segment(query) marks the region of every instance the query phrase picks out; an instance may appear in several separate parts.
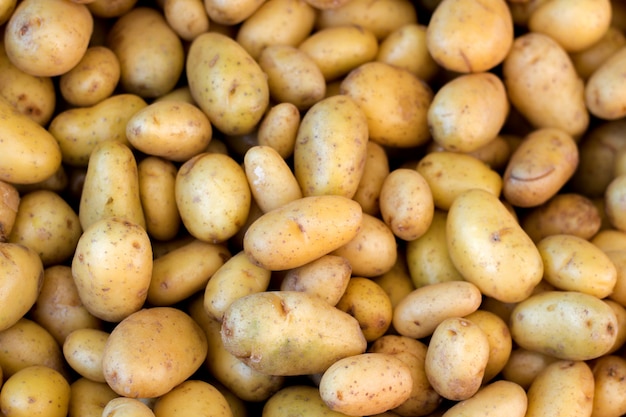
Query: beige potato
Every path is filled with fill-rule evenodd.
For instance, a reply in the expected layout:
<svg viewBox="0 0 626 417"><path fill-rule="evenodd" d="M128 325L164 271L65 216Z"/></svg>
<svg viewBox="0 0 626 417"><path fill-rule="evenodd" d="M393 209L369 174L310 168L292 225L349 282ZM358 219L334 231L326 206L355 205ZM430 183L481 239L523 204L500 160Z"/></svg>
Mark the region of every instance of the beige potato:
<svg viewBox="0 0 626 417"><path fill-rule="evenodd" d="M163 6L163 11L165 19L180 38L186 41L191 41L201 34L208 31L210 27L210 22L202 0L165 0Z"/></svg>
<svg viewBox="0 0 626 417"><path fill-rule="evenodd" d="M585 86L584 92L586 105L590 113L599 118L606 120L614 120L622 118L625 114L623 100L620 96L615 94L615 89L622 89L623 81L619 74L622 67L626 61L626 46L622 46L619 50L609 57L591 74Z"/></svg>
<svg viewBox="0 0 626 417"><path fill-rule="evenodd" d="M490 0L485 2L472 0L442 0L432 14L427 31L427 46L430 53L436 62L446 69L462 73L481 72L489 70L502 62L508 53L513 42L513 21L506 2L502 0Z"/></svg>
<svg viewBox="0 0 626 417"><path fill-rule="evenodd" d="M323 401L320 395L319 388L305 385L295 385L282 388L268 399L263 406L261 417L288 417L292 415L298 415L302 416L315 415L322 417L345 417L345 414L336 411L332 411Z"/></svg>
<svg viewBox="0 0 626 417"><path fill-rule="evenodd" d="M0 182L0 241L6 242L14 225L20 200L20 194L14 185L1 181Z"/></svg>
<svg viewBox="0 0 626 417"><path fill-rule="evenodd" d="M445 412L442 417L457 417L468 416L489 415L505 417L524 417L527 409L528 401L525 390L517 384L507 381L500 380L484 386L472 397L454 405Z"/></svg>
<svg viewBox="0 0 626 417"><path fill-rule="evenodd" d="M348 2L350 0L304 0L309 4L315 8L320 10L331 9L335 8L340 7Z"/></svg>
<svg viewBox="0 0 626 417"><path fill-rule="evenodd" d="M278 152L280 156L286 159L293 155L297 134L301 119L300 113L297 107L291 103L279 103L269 108L259 124L257 134L257 141L260 146L270 146Z"/></svg>
<svg viewBox="0 0 626 417"><path fill-rule="evenodd" d="M119 17L132 9L138 1L136 0L95 0L87 4L87 6L94 16L105 18Z"/></svg>
<svg viewBox="0 0 626 417"><path fill-rule="evenodd" d="M601 300L591 295L572 291L546 291L531 296L517 305L512 313L509 325L512 337L516 344L524 348L541 352L565 360L587 360L599 357L608 352L614 344L617 334L617 320L612 308Z"/></svg>
<svg viewBox="0 0 626 417"><path fill-rule="evenodd" d="M570 53L570 57L579 75L586 81L592 74L598 68L612 55L626 45L626 37L620 29L614 26L610 26L602 37L593 44L578 52Z"/></svg>
<svg viewBox="0 0 626 417"><path fill-rule="evenodd" d="M618 326L617 329L617 334L613 345L607 354L611 354L619 350L623 346L626 341L626 328L624 325L626 322L626 307L625 307L616 301L609 298L606 298L602 300L609 305L613 310L616 316Z"/></svg>
<svg viewBox="0 0 626 417"><path fill-rule="evenodd" d="M80 60L87 49L94 26L93 17L85 5L61 0L46 1L36 0L27 0L19 3L6 24L4 40L7 55L13 64L25 72L34 76L50 77L62 75L74 67Z"/></svg>
<svg viewBox="0 0 626 417"><path fill-rule="evenodd" d="M368 141L367 145L365 166L358 186L353 198L356 201L360 204L364 212L373 216L377 216L380 212L380 195L383 184L390 171L389 159L384 147L373 141Z"/></svg>
<svg viewBox="0 0 626 417"><path fill-rule="evenodd" d="M102 412L102 417L114 417L112 416L121 417L150 417L154 416L153 411L144 403L137 399L123 397L119 397L111 400L106 404Z"/></svg>
<svg viewBox="0 0 626 417"><path fill-rule="evenodd" d="M228 26L237 24L242 22L252 15L266 0L237 0L225 2L218 0L204 0L205 8L211 21L214 21L219 24Z"/></svg>
<svg viewBox="0 0 626 417"><path fill-rule="evenodd" d="M354 100L362 110L367 118L370 140L385 146L407 148L422 145L430 139L427 120L427 113L433 97L433 93L430 86L409 72L385 63L375 61L364 63L352 71L344 78L340 85L340 94L344 94Z"/></svg>
<svg viewBox="0 0 626 417"><path fill-rule="evenodd" d="M599 247L606 252L623 250L626 243L626 233L615 229L606 229L598 232L590 241L595 245Z"/></svg>
<svg viewBox="0 0 626 417"><path fill-rule="evenodd" d="M428 51L426 39L427 26L414 23L409 23L395 29L384 38L380 43L376 60L405 69L424 81L431 81L439 71L439 66L433 59Z"/></svg>
<svg viewBox="0 0 626 417"><path fill-rule="evenodd" d="M69 404L68 417L102 417L102 413L107 403L111 400L120 396L105 383L100 383L81 377L72 382L70 386L70 400Z"/></svg>
<svg viewBox="0 0 626 417"><path fill-rule="evenodd" d="M612 180L606 190L605 195L605 211L610 224L616 229L622 231L626 231L626 216L624 216L622 212L624 205L623 200L626 189L626 175L619 175Z"/></svg>
<svg viewBox="0 0 626 417"><path fill-rule="evenodd" d="M532 350L517 347L512 350L507 363L502 370L502 376L504 380L510 381L515 383L527 390L537 375L551 363L558 361L558 359L552 356Z"/></svg>
<svg viewBox="0 0 626 417"><path fill-rule="evenodd" d="M617 277L615 285L612 292L608 298L619 303L619 304L626 307L626 251L624 251L623 246L618 248L613 248L603 249L614 265L617 272Z"/></svg>
<svg viewBox="0 0 626 417"><path fill-rule="evenodd" d="M62 345L63 356L72 369L82 376L96 382L106 382L102 370L102 359L105 346L109 336L108 332L97 329L84 328L75 330L68 334Z"/></svg>
<svg viewBox="0 0 626 417"><path fill-rule="evenodd" d="M396 262L392 268L384 274L371 278L375 282L386 292L390 299L393 309L400 303L400 301L415 289L415 287L411 279L403 252L397 258Z"/></svg>
<svg viewBox="0 0 626 417"><path fill-rule="evenodd" d="M485 310L479 309L465 316L464 318L471 321L479 326L486 335L490 346L489 359L484 372L483 380L483 384L492 382L500 373L508 361L512 350L512 338L506 322L496 314Z"/></svg>
<svg viewBox="0 0 626 417"><path fill-rule="evenodd" d="M168 93L154 99L152 103L169 100L179 101L183 101L191 104L195 104L188 85L183 85L172 90Z"/></svg>
<svg viewBox="0 0 626 417"><path fill-rule="evenodd" d="M624 400L624 393L626 393L626 386L624 382L626 379L626 360L619 356L613 355L609 355L600 358L591 365L591 369L594 377L594 384L593 405L591 415L593 417L605 416L608 417L617 417L626 413L626 400Z"/></svg>
<svg viewBox="0 0 626 417"><path fill-rule="evenodd" d="M4 24L9 19L13 12L16 6L17 2L17 0L3 0L0 4L0 25Z"/></svg>
<svg viewBox="0 0 626 417"><path fill-rule="evenodd" d="M226 399L216 387L205 381L196 379L190 379L183 382L156 400L153 408L155 417L165 417L180 413L191 416L206 414L217 417L232 417L233 414Z"/></svg>
<svg viewBox="0 0 626 417"><path fill-rule="evenodd" d="M365 352L367 343L356 319L348 314L330 305L319 296L297 291L275 291L252 294L234 301L226 311L223 317L221 330L222 340L227 351L257 371L272 375L303 375L320 373L325 371L338 360Z"/></svg>

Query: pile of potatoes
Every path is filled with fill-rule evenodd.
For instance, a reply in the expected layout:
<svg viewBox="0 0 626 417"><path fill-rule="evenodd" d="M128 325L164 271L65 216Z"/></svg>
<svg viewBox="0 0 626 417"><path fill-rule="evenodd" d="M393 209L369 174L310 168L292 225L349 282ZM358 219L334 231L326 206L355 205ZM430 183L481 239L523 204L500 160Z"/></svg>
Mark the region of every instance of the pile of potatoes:
<svg viewBox="0 0 626 417"><path fill-rule="evenodd" d="M111 0L0 0L0 417L109 417L472 416L534 417L539 416L616 417L626 414L626 4L617 0Z"/></svg>

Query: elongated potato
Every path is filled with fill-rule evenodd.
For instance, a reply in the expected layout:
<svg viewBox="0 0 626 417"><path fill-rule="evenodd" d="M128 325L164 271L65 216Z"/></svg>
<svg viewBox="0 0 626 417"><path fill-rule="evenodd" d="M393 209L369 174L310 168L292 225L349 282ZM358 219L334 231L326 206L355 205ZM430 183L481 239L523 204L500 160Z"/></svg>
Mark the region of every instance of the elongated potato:
<svg viewBox="0 0 626 417"><path fill-rule="evenodd" d="M626 392L626 360L620 356L616 355L607 355L594 362L591 366L594 378L594 385L593 406L591 416L596 417L604 416L609 417L618 417L626 413L626 400L624 396Z"/></svg>
<svg viewBox="0 0 626 417"><path fill-rule="evenodd" d="M219 417L233 417L232 412L226 399L218 389L208 382L197 379L188 379L180 384L164 395L157 399L154 405L153 409L155 417L167 417L182 412L189 416L205 413L212 416Z"/></svg>
<svg viewBox="0 0 626 417"><path fill-rule="evenodd" d="M316 413L321 416L328 417L344 417L345 414L331 410L321 399L319 388L307 385L294 385L283 388L270 397L263 406L261 417L288 417L294 415L298 415L305 416L311 413Z"/></svg>
<svg viewBox="0 0 626 417"><path fill-rule="evenodd" d="M445 412L442 417L457 417L487 415L495 417L524 417L528 406L528 401L525 390L514 382L500 380L484 386L472 397L454 405Z"/></svg>

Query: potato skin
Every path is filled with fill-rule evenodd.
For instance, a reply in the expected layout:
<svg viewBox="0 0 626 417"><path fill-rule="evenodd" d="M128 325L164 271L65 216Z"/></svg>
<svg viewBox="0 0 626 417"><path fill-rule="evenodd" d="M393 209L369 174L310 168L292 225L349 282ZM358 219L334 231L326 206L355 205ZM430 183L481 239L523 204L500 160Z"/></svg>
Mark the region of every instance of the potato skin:
<svg viewBox="0 0 626 417"><path fill-rule="evenodd" d="M174 415L182 412L188 415L200 415L204 414L216 417L232 417L233 415L224 395L213 385L205 381L197 379L190 379L183 382L161 397L155 403L153 409L155 417L165 417Z"/></svg>

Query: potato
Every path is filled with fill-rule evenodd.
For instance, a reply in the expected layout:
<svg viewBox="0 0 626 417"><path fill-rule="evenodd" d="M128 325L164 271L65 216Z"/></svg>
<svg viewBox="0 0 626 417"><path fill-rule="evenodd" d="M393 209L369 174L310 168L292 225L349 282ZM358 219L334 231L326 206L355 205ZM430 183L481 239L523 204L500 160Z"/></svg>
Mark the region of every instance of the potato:
<svg viewBox="0 0 626 417"><path fill-rule="evenodd" d="M92 13L95 16L103 18L108 18L119 17L132 9L138 1L136 0L95 0L92 2L88 3L87 7Z"/></svg>
<svg viewBox="0 0 626 417"><path fill-rule="evenodd" d="M110 322L118 322L142 307L146 299L153 269L152 250L148 235L142 227L135 223L119 217L110 217L97 221L84 231L79 241L71 263L72 273L81 300L89 312L97 317Z"/></svg>
<svg viewBox="0 0 626 417"><path fill-rule="evenodd" d="M193 379L189 379L176 386L169 392L158 398L154 406L154 413L155 417L162 417L171 416L178 413L183 413L188 416L194 416L209 415L217 417L232 417L233 415L228 403L219 390L209 383L202 380Z"/></svg>
<svg viewBox="0 0 626 417"><path fill-rule="evenodd" d="M548 365L534 380L527 392L528 404L526 417L534 417L563 414L574 416L590 416L592 411L594 391L594 381L592 371L584 361L573 361L561 360Z"/></svg>
<svg viewBox="0 0 626 417"><path fill-rule="evenodd" d="M192 97L201 109L205 112L213 126L226 135L241 135L251 132L262 117L269 104L269 87L264 73L247 51L233 39L219 33L207 32L195 38L191 44L187 54L185 71ZM220 83L214 82L218 78Z"/></svg>
<svg viewBox="0 0 626 417"><path fill-rule="evenodd" d="M301 375L321 373L340 359L362 353L366 350L367 343L356 319L348 314L330 305L318 296L296 291L279 291L252 294L234 301L226 311L223 317L221 330L222 340L227 351L257 371L272 375Z"/></svg>
<svg viewBox="0 0 626 417"><path fill-rule="evenodd" d="M619 89L624 84L619 75L619 68L621 68L626 60L626 46L622 46L619 50L609 57L591 74L585 86L585 102L591 114L601 119L610 120L620 119L625 115L623 99L614 93L614 89Z"/></svg>
<svg viewBox="0 0 626 417"><path fill-rule="evenodd" d="M14 185L1 181L0 182L0 241L6 242L14 225L20 200L20 193Z"/></svg>
<svg viewBox="0 0 626 417"><path fill-rule="evenodd" d="M472 397L455 404L442 415L448 417L453 417L486 415L516 417L524 417L526 412L528 400L524 389L518 385L512 382L500 380L484 386Z"/></svg>
<svg viewBox="0 0 626 417"><path fill-rule="evenodd" d="M163 11L165 19L180 38L186 41L191 41L201 34L207 32L210 26L210 22L202 0L164 0Z"/></svg>
<svg viewBox="0 0 626 417"><path fill-rule="evenodd" d="M118 58L120 65L120 85L128 93L135 94L147 99L157 97L171 91L175 86L183 72L185 58L182 42L174 31L167 23L162 13L154 9L146 7L136 7L117 19L107 34L105 46L111 49Z"/></svg>
<svg viewBox="0 0 626 417"><path fill-rule="evenodd" d="M414 290L409 294L394 308L393 321L394 329L403 336L419 339L430 336L439 324L448 318L465 316L477 310L481 303L482 299L479 289L473 284L463 281L450 281L427 285ZM454 303L449 302L453 299Z"/></svg>
<svg viewBox="0 0 626 417"><path fill-rule="evenodd" d="M13 64L25 72L34 76L49 77L62 75L71 69L80 61L88 47L94 25L92 16L85 5L59 0L48 1L36 0L27 0L19 3L6 24L4 40L7 55Z"/></svg>
<svg viewBox="0 0 626 417"><path fill-rule="evenodd" d="M315 8L320 10L331 9L343 6L345 4L350 0L304 0L309 4Z"/></svg>
<svg viewBox="0 0 626 417"><path fill-rule="evenodd" d="M242 22L252 15L266 0L238 0L226 2L218 0L204 0L205 8L211 21L215 21L219 24L228 26L237 24Z"/></svg>
<svg viewBox="0 0 626 417"><path fill-rule="evenodd" d="M510 327L511 334L515 343L524 348L551 355L557 358L567 360L590 360L601 356L611 349L617 335L617 320L612 308L601 300L591 295L573 291L546 291L531 296L517 305L511 314Z"/></svg>
<svg viewBox="0 0 626 417"><path fill-rule="evenodd" d="M368 352L338 360L325 371L320 381L319 390L321 398L331 410L350 415L370 415L386 411L395 408L408 399L411 393L413 383L410 369L404 362L393 355L382 353L372 353Z"/></svg>
<svg viewBox="0 0 626 417"><path fill-rule="evenodd" d="M553 39L547 35L532 32L517 36L509 53L504 60L502 68L503 79L512 106L535 128L543 128L550 127L560 129L573 136L580 136L589 126L589 115L585 103L585 87L566 51Z"/></svg>
<svg viewBox="0 0 626 417"><path fill-rule="evenodd" d="M119 397L111 400L107 403L102 412L102 417L126 417L124 416L133 417L150 417L155 415L150 408L138 399Z"/></svg>
<svg viewBox="0 0 626 417"><path fill-rule="evenodd" d="M13 12L16 6L17 2L16 0L3 0L0 4L0 25L4 24L9 19Z"/></svg>
<svg viewBox="0 0 626 417"><path fill-rule="evenodd" d="M444 398L455 401L465 400L473 396L480 388L488 361L490 348L487 337L479 326L468 320L457 317L444 319L436 328L431 337L425 359L425 369L426 375L433 388Z"/></svg>
<svg viewBox="0 0 626 417"><path fill-rule="evenodd" d="M479 326L483 331L487 337L490 346L489 359L483 377L483 384L490 382L500 373L508 361L512 350L512 338L507 323L495 313L480 309L465 316L464 318L471 321Z"/></svg>
<svg viewBox="0 0 626 417"><path fill-rule="evenodd" d="M434 141L447 150L466 153L474 151L485 145L494 139L502 128L508 115L509 103L503 82L494 74L487 72L461 75L446 83L435 93L432 103L428 110L428 125Z"/></svg>
<svg viewBox="0 0 626 417"><path fill-rule="evenodd" d="M614 26L610 26L601 38L593 44L578 52L570 53L570 57L579 75L586 81L592 74L598 68L613 54L626 45L626 37L621 30Z"/></svg>
<svg viewBox="0 0 626 417"><path fill-rule="evenodd" d="M626 360L619 356L613 355L609 355L597 359L591 366L594 378L594 385L593 404L591 416L596 417L602 416L611 417L618 417L626 413L626 402L623 395L626 391L626 386L624 382L626 379Z"/></svg>
<svg viewBox="0 0 626 417"><path fill-rule="evenodd" d="M538 374L550 364L559 360L552 356L532 350L517 347L512 350L508 360L502 371L502 376L504 380L510 381L516 383L527 390Z"/></svg>
<svg viewBox="0 0 626 417"><path fill-rule="evenodd" d="M286 159L292 156L299 126L301 119L300 113L297 107L291 103L279 103L269 108L259 124L257 134L258 145L263 146L269 146L276 150L280 156Z"/></svg>
<svg viewBox="0 0 626 417"><path fill-rule="evenodd" d="M364 212L373 216L377 216L380 212L380 195L383 183L390 172L389 159L384 148L379 144L368 140L366 150L367 155L362 176L353 198L356 201L360 204Z"/></svg>
<svg viewBox="0 0 626 417"><path fill-rule="evenodd" d="M508 53L513 42L513 21L505 0L490 0L486 2L471 0L442 0L432 14L427 30L427 46L430 53L436 62L446 69L462 73L481 72L489 70L502 62Z"/></svg>
<svg viewBox="0 0 626 417"><path fill-rule="evenodd" d="M535 245L518 223L496 196L484 190L474 189L460 194L454 201L448 213L446 228L446 236L450 258L465 280L475 284L483 294L504 302L518 302L527 298L543 276L543 266L541 257Z"/></svg>
<svg viewBox="0 0 626 417"><path fill-rule="evenodd" d="M609 305L613 310L616 316L618 326L617 330L617 334L613 345L607 353L608 355L617 351L623 346L626 341L626 328L623 323L626 323L626 307L615 301L609 298L606 298L602 300Z"/></svg>
<svg viewBox="0 0 626 417"><path fill-rule="evenodd" d="M623 250L626 243L626 233L615 229L606 229L598 232L590 241L594 244L599 247L606 252Z"/></svg>
<svg viewBox="0 0 626 417"><path fill-rule="evenodd" d="M111 400L120 396L105 383L100 383L81 377L73 381L70 386L70 399L69 404L68 417L102 417L102 413L107 403Z"/></svg>
<svg viewBox="0 0 626 417"><path fill-rule="evenodd" d="M319 389L316 387L304 385L296 385L283 388L270 397L264 404L262 408L262 417L288 417L293 415L306 416L343 417L346 415L336 411L332 411L322 400Z"/></svg>
<svg viewBox="0 0 626 417"><path fill-rule="evenodd" d="M392 268L384 274L371 278L375 282L386 292L390 299L393 309L400 303L400 301L415 289L410 276L409 273L404 253L400 253Z"/></svg>
<svg viewBox="0 0 626 417"><path fill-rule="evenodd" d="M73 370L77 372L81 376L97 382L106 382L103 374L102 365L102 359L105 346L109 336L108 332L98 329L82 328L71 332L67 336L62 345L62 349L64 357Z"/></svg>
<svg viewBox="0 0 626 417"><path fill-rule="evenodd" d="M406 148L422 145L428 141L430 137L427 121L427 112L433 97L433 92L429 86L411 73L388 64L374 61L362 64L348 74L340 84L340 92L354 100L362 110L367 118L367 122L370 140L386 146Z"/></svg>
<svg viewBox="0 0 626 417"><path fill-rule="evenodd" d="M18 372L6 380L0 392L0 408L5 416L30 416L43 415L53 417L66 417L68 409L70 396L70 386L65 377L55 370L42 365L33 365Z"/></svg>

